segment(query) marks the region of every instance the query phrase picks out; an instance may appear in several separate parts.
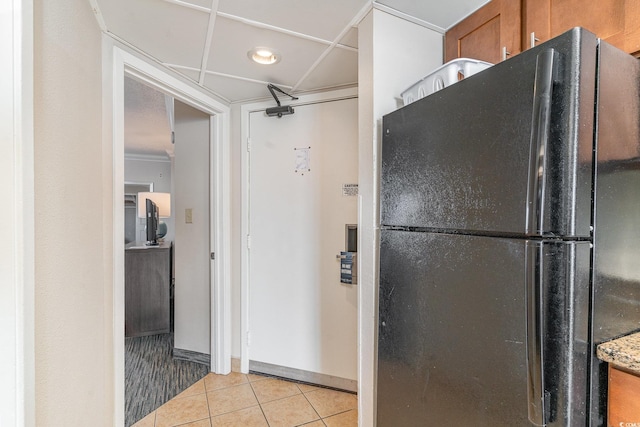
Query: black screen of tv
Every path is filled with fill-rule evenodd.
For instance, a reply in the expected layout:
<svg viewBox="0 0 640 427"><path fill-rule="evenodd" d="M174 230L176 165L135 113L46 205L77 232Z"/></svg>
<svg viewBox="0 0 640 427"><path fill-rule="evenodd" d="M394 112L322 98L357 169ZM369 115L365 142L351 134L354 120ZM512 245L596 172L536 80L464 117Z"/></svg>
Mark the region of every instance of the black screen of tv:
<svg viewBox="0 0 640 427"><path fill-rule="evenodd" d="M158 245L157 238L157 230L159 222L159 218L157 205L150 199L146 199L146 235L147 245Z"/></svg>

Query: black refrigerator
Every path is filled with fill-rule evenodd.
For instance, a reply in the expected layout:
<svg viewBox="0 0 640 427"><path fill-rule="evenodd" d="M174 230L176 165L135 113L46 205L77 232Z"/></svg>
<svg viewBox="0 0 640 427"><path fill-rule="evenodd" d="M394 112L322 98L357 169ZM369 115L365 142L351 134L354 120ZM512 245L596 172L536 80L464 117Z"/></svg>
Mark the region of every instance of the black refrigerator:
<svg viewBox="0 0 640 427"><path fill-rule="evenodd" d="M637 60L578 27L562 35L400 109L384 117L380 193L381 212L377 382L377 427L427 426L606 426L606 365L595 357L597 344L640 329L640 66Z"/></svg>

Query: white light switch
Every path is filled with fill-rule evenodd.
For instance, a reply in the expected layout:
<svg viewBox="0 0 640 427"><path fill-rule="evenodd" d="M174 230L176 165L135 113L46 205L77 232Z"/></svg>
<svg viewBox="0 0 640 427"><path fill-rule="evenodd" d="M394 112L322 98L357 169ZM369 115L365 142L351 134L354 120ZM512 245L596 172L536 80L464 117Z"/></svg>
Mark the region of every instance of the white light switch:
<svg viewBox="0 0 640 427"><path fill-rule="evenodd" d="M185 210L185 223L192 223L192 208L188 208L186 209Z"/></svg>

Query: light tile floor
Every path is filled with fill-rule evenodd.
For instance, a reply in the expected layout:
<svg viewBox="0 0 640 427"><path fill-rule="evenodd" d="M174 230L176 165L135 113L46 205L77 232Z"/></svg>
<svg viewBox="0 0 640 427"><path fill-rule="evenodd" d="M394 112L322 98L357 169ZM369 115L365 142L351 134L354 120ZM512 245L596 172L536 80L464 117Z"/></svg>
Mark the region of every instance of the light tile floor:
<svg viewBox="0 0 640 427"><path fill-rule="evenodd" d="M228 375L217 375L211 373L165 404L138 422L132 427L293 427L297 426L314 427L357 427L357 395L253 374L247 375L233 372Z"/></svg>

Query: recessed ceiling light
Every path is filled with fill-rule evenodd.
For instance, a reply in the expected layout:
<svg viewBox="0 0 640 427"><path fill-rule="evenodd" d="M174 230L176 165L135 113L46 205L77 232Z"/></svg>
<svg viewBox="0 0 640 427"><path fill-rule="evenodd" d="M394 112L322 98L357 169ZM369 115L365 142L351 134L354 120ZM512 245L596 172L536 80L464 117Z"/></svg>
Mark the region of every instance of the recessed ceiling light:
<svg viewBox="0 0 640 427"><path fill-rule="evenodd" d="M275 52L271 49L263 47L256 47L248 52L247 55L250 59L257 63L265 65L270 65L279 62L281 58L279 54Z"/></svg>

